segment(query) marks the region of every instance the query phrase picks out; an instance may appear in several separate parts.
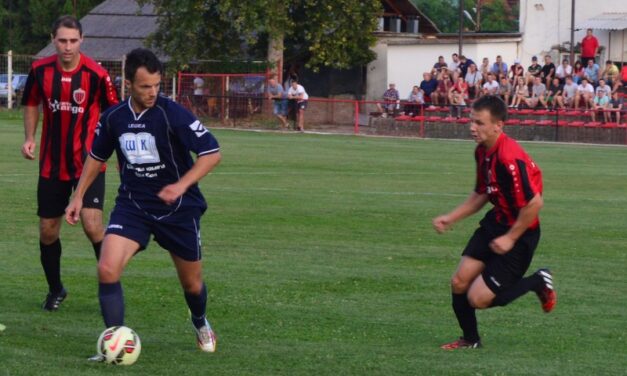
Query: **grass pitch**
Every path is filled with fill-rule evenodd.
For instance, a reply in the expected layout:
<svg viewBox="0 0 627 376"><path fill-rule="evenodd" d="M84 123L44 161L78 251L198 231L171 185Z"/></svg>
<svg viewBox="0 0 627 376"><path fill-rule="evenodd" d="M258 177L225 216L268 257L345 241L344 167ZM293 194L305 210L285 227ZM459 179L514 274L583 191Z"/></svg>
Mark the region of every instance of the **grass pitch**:
<svg viewBox="0 0 627 376"><path fill-rule="evenodd" d="M627 148L577 145L524 144L544 171L545 207L542 213L543 236L530 270L547 265L554 270L559 298L555 312L544 315L534 294L528 294L509 306L477 313L485 348L477 351L444 352L437 346L460 335L450 306L449 281L464 245L481 216L466 219L446 235L436 235L431 228L431 219L462 201L473 187L472 142L242 132L222 130L214 131L222 145L223 163L200 184L210 206L202 221L205 276L209 292L209 318L218 335L218 352L210 355L197 351L182 294L168 254L153 243L133 260L122 278L127 306L126 324L139 332L143 347L138 363L127 368L88 363L85 359L95 352L96 339L103 329L99 311L93 252L79 227L63 226L63 279L69 294L60 311L51 314L39 310L47 289L39 261L36 201L37 163L22 159L19 151L23 138L21 119L15 112L0 113L0 187L3 207L0 217L0 322L8 327L0 335L0 375L92 375L109 374L174 375L402 375L617 375L626 373L627 267ZM113 203L118 179L112 166L107 177L107 214Z"/></svg>

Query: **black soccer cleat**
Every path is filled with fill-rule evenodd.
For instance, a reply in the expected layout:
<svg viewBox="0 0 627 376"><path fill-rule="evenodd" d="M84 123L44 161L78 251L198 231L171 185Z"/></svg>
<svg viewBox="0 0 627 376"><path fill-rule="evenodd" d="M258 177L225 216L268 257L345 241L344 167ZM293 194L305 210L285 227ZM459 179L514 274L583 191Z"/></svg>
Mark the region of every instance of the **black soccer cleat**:
<svg viewBox="0 0 627 376"><path fill-rule="evenodd" d="M553 281L553 276L550 270L546 269L540 269L536 272L542 279L542 284L540 289L536 291L536 293L541 303L543 311L547 313L551 312L554 308L556 304L557 300L557 295L554 288Z"/></svg>
<svg viewBox="0 0 627 376"><path fill-rule="evenodd" d="M67 291L63 288L60 292L55 294L51 293L48 293L45 300L42 305L42 309L48 311L56 311L67 296Z"/></svg>

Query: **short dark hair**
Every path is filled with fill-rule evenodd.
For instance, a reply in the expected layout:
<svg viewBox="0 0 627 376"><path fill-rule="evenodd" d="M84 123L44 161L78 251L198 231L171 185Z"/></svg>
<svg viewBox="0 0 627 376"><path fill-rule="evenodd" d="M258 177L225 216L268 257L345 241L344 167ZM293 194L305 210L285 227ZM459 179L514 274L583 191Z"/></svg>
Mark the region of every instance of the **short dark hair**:
<svg viewBox="0 0 627 376"><path fill-rule="evenodd" d="M124 72L126 79L132 82L138 69L143 66L147 71L152 74L156 73L163 74L163 66L155 54L150 50L143 48L137 48L127 54Z"/></svg>
<svg viewBox="0 0 627 376"><path fill-rule="evenodd" d="M79 34L82 38L82 26L80 22L75 17L68 15L62 15L53 22L52 26L51 35L56 38L56 34L59 28L63 27L71 29L77 29L79 32Z"/></svg>
<svg viewBox="0 0 627 376"><path fill-rule="evenodd" d="M606 66L608 64L613 64L611 60L607 60L606 62Z"/></svg>
<svg viewBox="0 0 627 376"><path fill-rule="evenodd" d="M507 106L503 100L499 96L493 95L486 95L482 96L473 103L472 108L475 112L484 110L488 110L493 120L498 121L503 121L503 122L507 120Z"/></svg>

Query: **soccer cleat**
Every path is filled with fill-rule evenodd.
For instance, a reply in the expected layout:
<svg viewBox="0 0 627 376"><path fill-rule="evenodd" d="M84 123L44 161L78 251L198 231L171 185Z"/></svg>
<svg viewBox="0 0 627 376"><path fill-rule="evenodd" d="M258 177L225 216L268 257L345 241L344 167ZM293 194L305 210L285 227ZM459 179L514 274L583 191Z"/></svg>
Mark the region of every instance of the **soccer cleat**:
<svg viewBox="0 0 627 376"><path fill-rule="evenodd" d="M105 362L106 357L102 354L97 354L93 356L92 356L87 359L89 362L93 362L98 363Z"/></svg>
<svg viewBox="0 0 627 376"><path fill-rule="evenodd" d="M63 288L60 292L55 294L51 293L48 293L45 300L42 305L42 309L48 311L56 311L67 296L67 291Z"/></svg>
<svg viewBox="0 0 627 376"><path fill-rule="evenodd" d="M536 293L541 303L543 311L547 313L551 312L554 308L556 304L557 300L557 295L554 288L553 283L553 277L551 272L547 269L540 269L536 272L542 279L542 285L540 289Z"/></svg>
<svg viewBox="0 0 627 376"><path fill-rule="evenodd" d="M452 342L441 345L440 348L445 350L468 349L477 349L482 347L480 340L473 342L465 340L462 336L459 339Z"/></svg>
<svg viewBox="0 0 627 376"><path fill-rule="evenodd" d="M197 328L193 325L194 329L196 333L198 347L203 351L212 353L216 351L217 343L216 337L208 321L205 318L205 324L201 328Z"/></svg>

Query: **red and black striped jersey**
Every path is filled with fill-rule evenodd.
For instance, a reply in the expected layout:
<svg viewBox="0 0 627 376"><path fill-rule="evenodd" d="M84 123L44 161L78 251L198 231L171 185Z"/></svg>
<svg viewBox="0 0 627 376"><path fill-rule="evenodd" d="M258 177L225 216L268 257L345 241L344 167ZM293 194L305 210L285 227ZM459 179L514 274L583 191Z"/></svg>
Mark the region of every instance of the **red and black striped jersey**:
<svg viewBox="0 0 627 376"><path fill-rule="evenodd" d="M525 207L536 194L542 194L543 187L541 170L532 159L516 141L502 133L497 140L496 144L488 150L480 144L476 149L475 156L477 167L477 176L475 192L479 194L488 194L490 202L494 205L493 210L497 223L511 227L515 222L521 208ZM529 228L534 230L540 224L537 217Z"/></svg>
<svg viewBox="0 0 627 376"><path fill-rule="evenodd" d="M28 106L37 106L42 103L43 111L43 121L39 154L40 166L40 173L42 177L67 181L79 178L82 171L83 163L90 150L101 111L118 102L117 93L106 70L89 57L81 54L78 66L72 71L66 72L61 69L56 54L33 62L25 87L21 105Z"/></svg>

